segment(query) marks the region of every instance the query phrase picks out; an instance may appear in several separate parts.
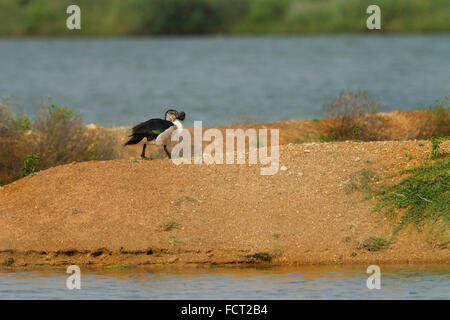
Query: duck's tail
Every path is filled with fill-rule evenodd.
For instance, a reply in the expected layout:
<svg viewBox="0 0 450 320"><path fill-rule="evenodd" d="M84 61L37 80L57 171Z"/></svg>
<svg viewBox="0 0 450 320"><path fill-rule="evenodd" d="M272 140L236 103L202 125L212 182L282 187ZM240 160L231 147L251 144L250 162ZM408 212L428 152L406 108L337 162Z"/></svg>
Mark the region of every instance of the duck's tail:
<svg viewBox="0 0 450 320"><path fill-rule="evenodd" d="M126 142L124 146L129 145L133 145L138 143L145 137L140 136L136 136L132 135L130 140Z"/></svg>

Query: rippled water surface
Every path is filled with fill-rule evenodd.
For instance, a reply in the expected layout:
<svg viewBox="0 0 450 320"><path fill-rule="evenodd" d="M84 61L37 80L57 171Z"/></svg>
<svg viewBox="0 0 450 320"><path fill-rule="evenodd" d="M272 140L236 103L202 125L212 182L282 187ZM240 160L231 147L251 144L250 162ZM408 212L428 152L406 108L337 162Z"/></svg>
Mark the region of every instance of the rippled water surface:
<svg viewBox="0 0 450 320"><path fill-rule="evenodd" d="M445 266L429 267L394 266L381 268L381 290L368 290L366 284L368 275L365 269L359 268L322 267L284 268L278 267L261 269L209 268L163 269L90 270L82 271L80 290L67 290L65 281L69 275L65 273L65 269L30 271L4 270L0 271L0 299L7 299L450 299L450 268Z"/></svg>
<svg viewBox="0 0 450 320"><path fill-rule="evenodd" d="M0 97L18 96L18 108L34 114L43 96L51 95L54 103L68 105L83 115L86 122L95 122L101 125L127 125L152 117L159 116L170 106L177 106L187 112L187 126L194 120L203 120L205 125L226 125L243 119L269 121L291 119L309 119L323 116L322 105L336 96L340 90L361 88L378 97L383 111L423 108L450 93L450 34L419 36L329 36L307 37L253 37L233 38L213 37L197 38L57 39L0 39Z"/></svg>

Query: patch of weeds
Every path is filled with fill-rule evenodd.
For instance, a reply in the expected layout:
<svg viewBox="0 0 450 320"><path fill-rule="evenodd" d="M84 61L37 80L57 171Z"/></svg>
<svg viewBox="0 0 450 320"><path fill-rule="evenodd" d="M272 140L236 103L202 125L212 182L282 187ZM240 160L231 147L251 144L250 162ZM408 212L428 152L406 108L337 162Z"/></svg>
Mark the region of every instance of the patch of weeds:
<svg viewBox="0 0 450 320"><path fill-rule="evenodd" d="M295 144L300 144L312 142L327 142L329 141L326 136L320 134L314 133L304 133L306 134L299 136L301 137L297 137L294 141Z"/></svg>
<svg viewBox="0 0 450 320"><path fill-rule="evenodd" d="M176 199L175 204L177 206L178 206L185 202L189 202L194 203L198 202L198 200L190 196L184 195Z"/></svg>
<svg viewBox="0 0 450 320"><path fill-rule="evenodd" d="M406 152L405 155L408 159L408 161L412 160L413 158L410 154Z"/></svg>
<svg viewBox="0 0 450 320"><path fill-rule="evenodd" d="M271 262L272 258L272 257L269 253L263 252L259 252L257 253L244 256L249 259L250 259L249 263L267 262Z"/></svg>
<svg viewBox="0 0 450 320"><path fill-rule="evenodd" d="M18 117L14 119L12 119L12 123L16 130L21 131L27 131L32 129L32 123L26 114L25 112L21 117Z"/></svg>
<svg viewBox="0 0 450 320"><path fill-rule="evenodd" d="M15 260L14 259L10 257L10 258L3 260L5 261L1 264L6 267L10 267L10 266L14 265Z"/></svg>
<svg viewBox="0 0 450 320"><path fill-rule="evenodd" d="M450 217L450 157L446 156L431 163L426 163L418 167L406 170L400 172L400 174L408 174L409 176L398 183L388 187L383 188L377 195L379 200L375 209L384 214L395 218L401 209L405 209L404 213L394 231L394 234L408 225L413 224L420 232L424 224L428 223L432 226L436 226L438 234L443 235L448 228Z"/></svg>
<svg viewBox="0 0 450 320"><path fill-rule="evenodd" d="M432 144L431 157L433 159L434 159L445 156L446 154L446 153L441 151L441 147L440 144L445 140L446 140L450 139L450 137L441 137L439 138L433 137L429 139Z"/></svg>
<svg viewBox="0 0 450 320"><path fill-rule="evenodd" d="M35 175L35 170L36 172L37 166L36 161L38 161L40 160L39 156L32 154L30 155L26 155L24 158L24 164L22 168L22 176L24 177L28 177L31 175Z"/></svg>
<svg viewBox="0 0 450 320"><path fill-rule="evenodd" d="M169 244L173 245L177 243L185 243L185 240L179 239L177 239L175 235L170 235L169 239L168 240Z"/></svg>
<svg viewBox="0 0 450 320"><path fill-rule="evenodd" d="M163 223L161 227L163 231L170 231L170 230L179 228L180 224L178 222L171 220L164 223Z"/></svg>
<svg viewBox="0 0 450 320"><path fill-rule="evenodd" d="M314 118L311 120L314 122L320 122L320 119Z"/></svg>
<svg viewBox="0 0 450 320"><path fill-rule="evenodd" d="M425 145L423 143L419 143L418 145L419 147L423 147Z"/></svg>
<svg viewBox="0 0 450 320"><path fill-rule="evenodd" d="M305 143L305 140L301 138L296 138L294 142L296 144L301 144Z"/></svg>
<svg viewBox="0 0 450 320"><path fill-rule="evenodd" d="M364 163L367 164L372 164L374 163L370 160L364 160Z"/></svg>
<svg viewBox="0 0 450 320"><path fill-rule="evenodd" d="M379 174L374 170L365 168L358 171L351 175L350 179L345 182L345 192L348 194L356 190L366 192L372 191L372 183L379 180Z"/></svg>
<svg viewBox="0 0 450 320"><path fill-rule="evenodd" d="M347 237L344 237L342 241L345 243L347 243L351 241L351 237L349 236L345 236Z"/></svg>
<svg viewBox="0 0 450 320"><path fill-rule="evenodd" d="M360 135L360 130L358 126L354 126L352 130L352 140L356 140L361 141L359 140L358 139Z"/></svg>
<svg viewBox="0 0 450 320"><path fill-rule="evenodd" d="M359 244L358 249L365 249L365 250L374 252L375 251L380 251L388 248L392 241L383 237L370 237Z"/></svg>
<svg viewBox="0 0 450 320"><path fill-rule="evenodd" d="M72 207L68 208L67 212L70 214L80 214L81 212L81 210L75 207Z"/></svg>
<svg viewBox="0 0 450 320"><path fill-rule="evenodd" d="M273 237L278 238L280 237L280 232L278 231L273 231L272 234Z"/></svg>

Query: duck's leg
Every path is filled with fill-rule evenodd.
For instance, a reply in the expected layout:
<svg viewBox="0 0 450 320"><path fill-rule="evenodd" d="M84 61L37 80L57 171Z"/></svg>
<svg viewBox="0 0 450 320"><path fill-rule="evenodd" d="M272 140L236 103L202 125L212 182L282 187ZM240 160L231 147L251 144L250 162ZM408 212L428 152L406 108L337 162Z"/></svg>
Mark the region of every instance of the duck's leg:
<svg viewBox="0 0 450 320"><path fill-rule="evenodd" d="M164 149L166 153L167 154L169 159L171 159L171 155L167 149L166 145L164 145Z"/></svg>
<svg viewBox="0 0 450 320"><path fill-rule="evenodd" d="M142 154L141 152L141 157L143 160L147 160L150 159L145 156L146 146L147 148L147 142L146 141L143 145Z"/></svg>

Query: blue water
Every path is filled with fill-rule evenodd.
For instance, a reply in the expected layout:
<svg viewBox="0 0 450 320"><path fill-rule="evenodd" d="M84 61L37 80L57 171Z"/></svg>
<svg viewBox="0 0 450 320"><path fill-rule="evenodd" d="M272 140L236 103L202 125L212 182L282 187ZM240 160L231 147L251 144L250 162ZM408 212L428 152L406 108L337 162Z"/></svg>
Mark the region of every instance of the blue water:
<svg viewBox="0 0 450 320"><path fill-rule="evenodd" d="M450 35L438 35L348 36L284 37L235 37L175 38L73 39L0 39L0 96L5 98L16 96L9 103L17 105L17 110L35 114L42 98L51 95L51 102L70 106L83 115L86 123L94 122L103 125L129 125L152 117L161 116L170 105L187 112L187 126L194 120L203 120L205 125L224 125L244 120L269 121L289 119L309 119L323 116L322 105L338 95L340 90L361 88L378 97L382 111L423 108L450 93Z"/></svg>
<svg viewBox="0 0 450 320"><path fill-rule="evenodd" d="M339 267L270 268L266 269L234 269L210 268L170 270L120 270L114 271L96 270L82 271L80 290L70 290L66 288L66 280L69 275L62 269L47 271L0 271L0 299L450 299L450 270L448 266L432 267L413 267L407 266L385 267L381 266L381 289L369 290L366 285L368 275L365 269L358 267L349 268Z"/></svg>

